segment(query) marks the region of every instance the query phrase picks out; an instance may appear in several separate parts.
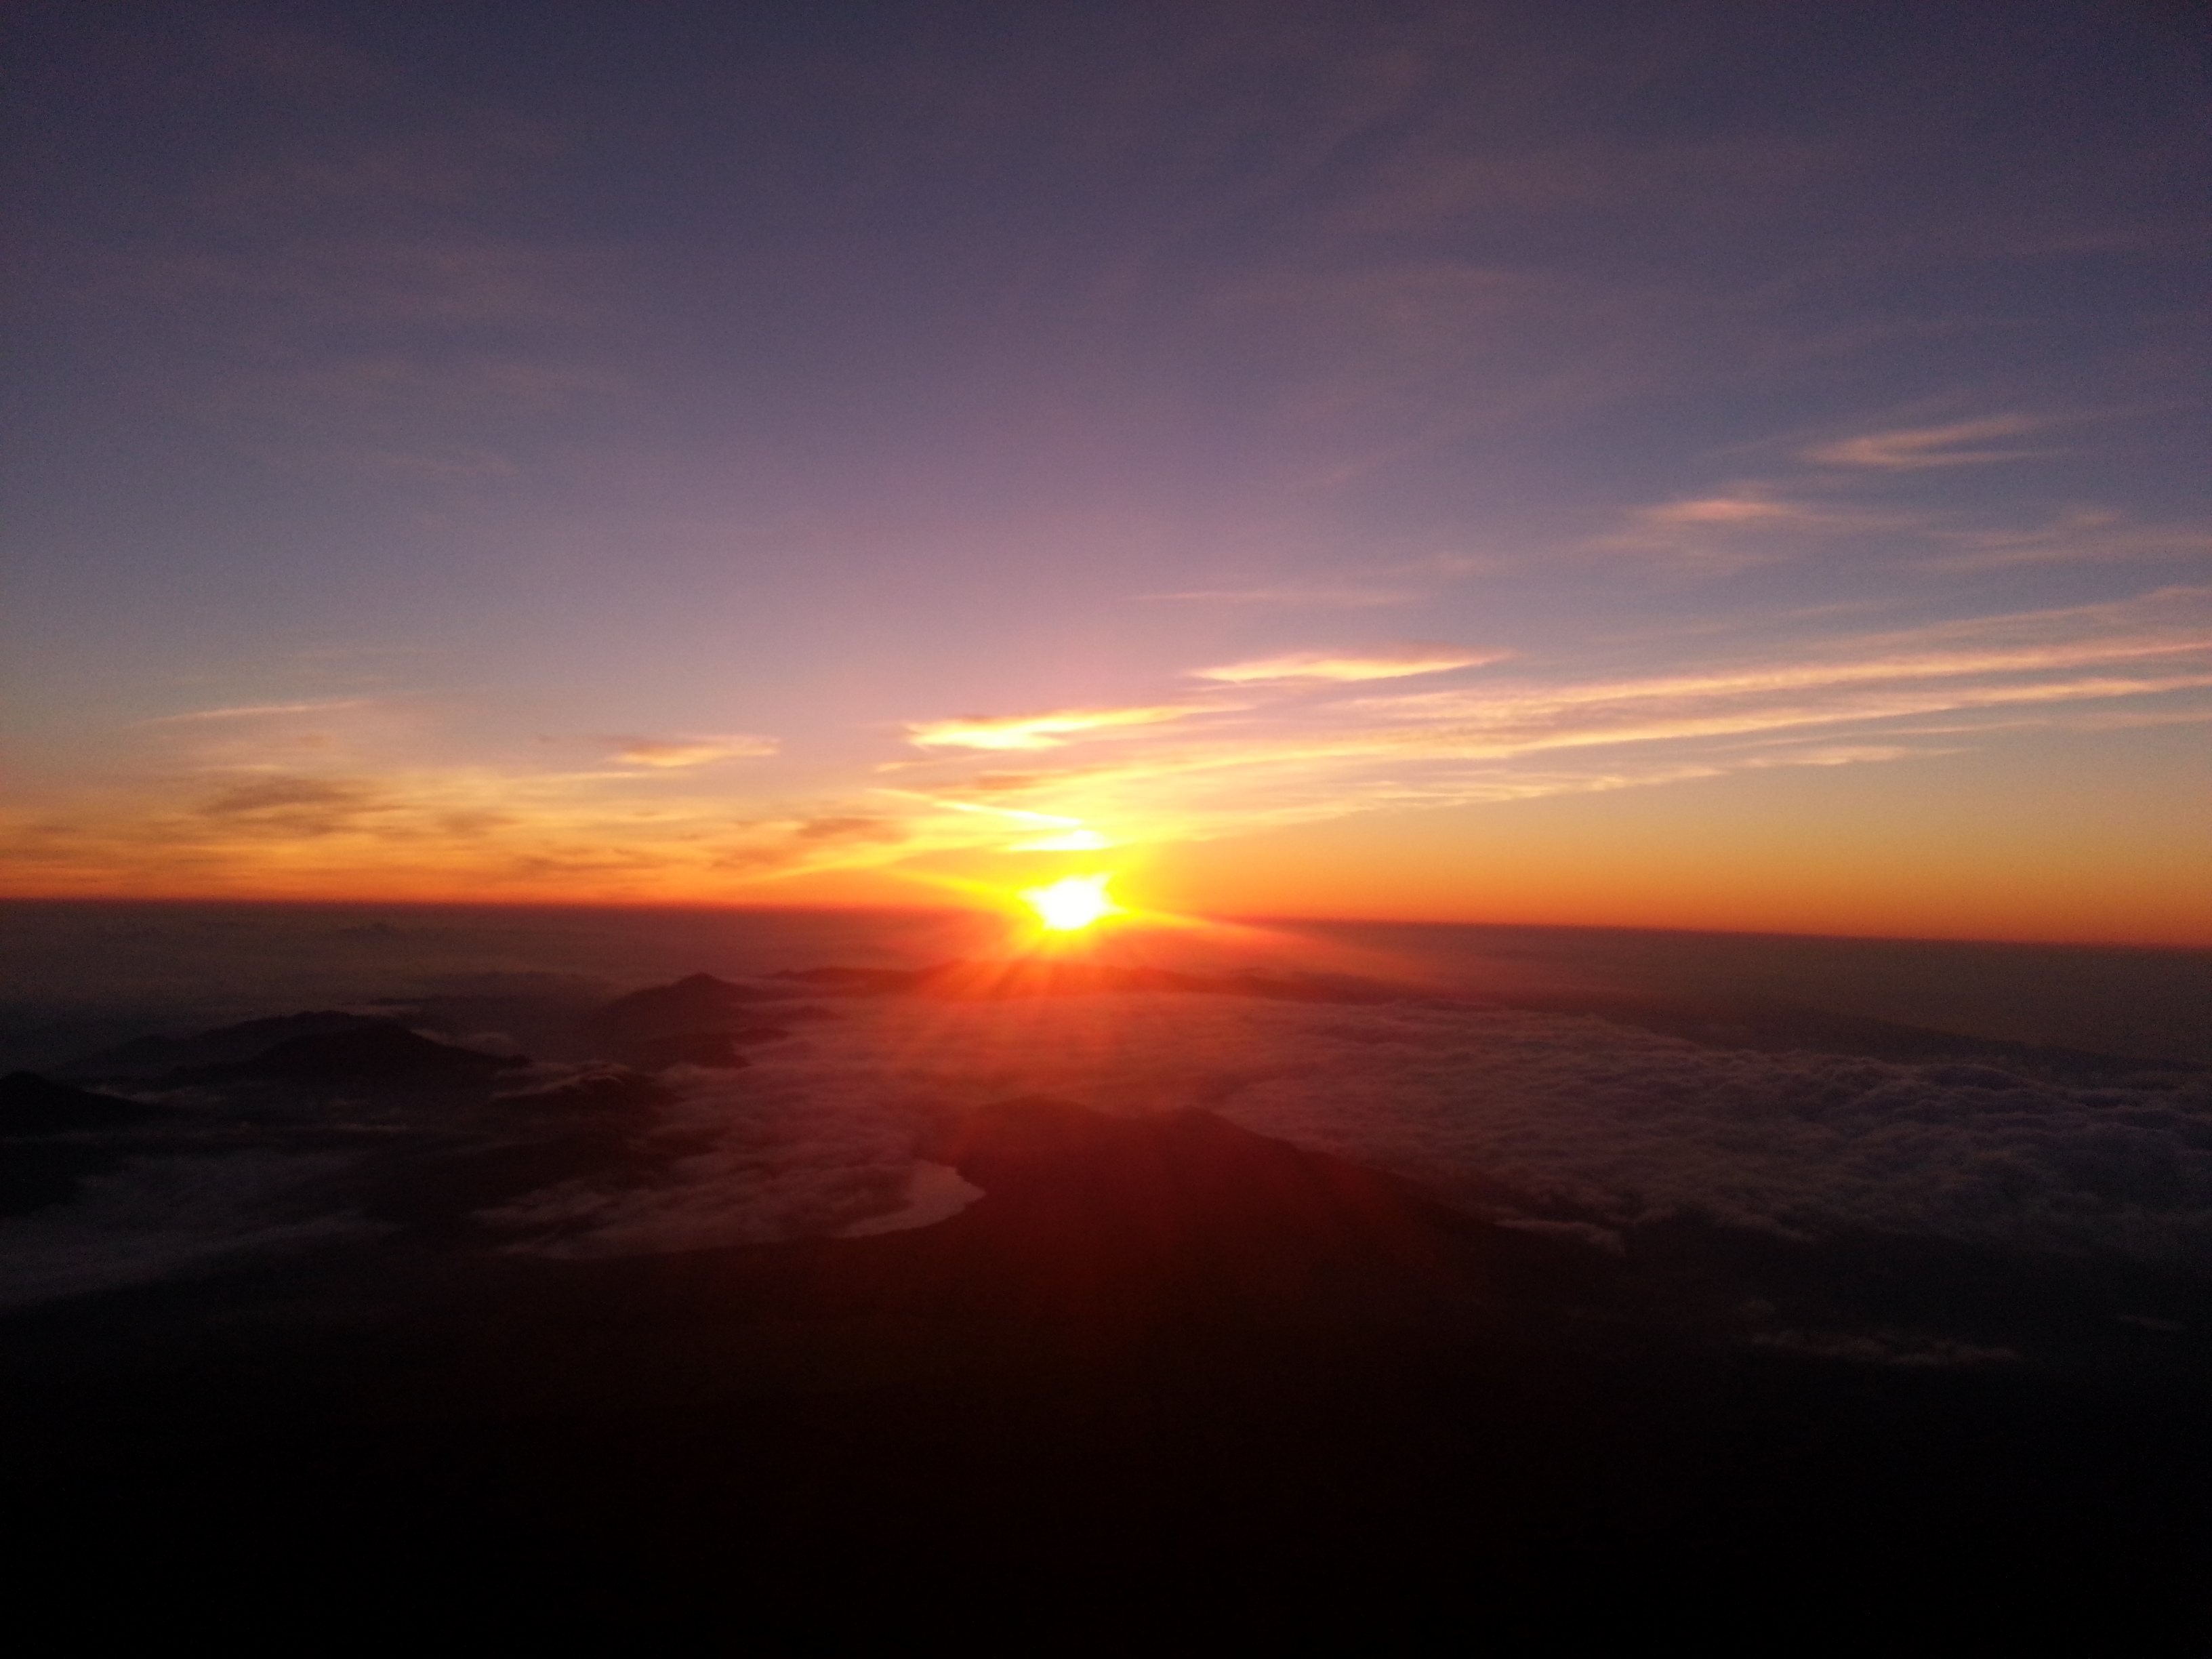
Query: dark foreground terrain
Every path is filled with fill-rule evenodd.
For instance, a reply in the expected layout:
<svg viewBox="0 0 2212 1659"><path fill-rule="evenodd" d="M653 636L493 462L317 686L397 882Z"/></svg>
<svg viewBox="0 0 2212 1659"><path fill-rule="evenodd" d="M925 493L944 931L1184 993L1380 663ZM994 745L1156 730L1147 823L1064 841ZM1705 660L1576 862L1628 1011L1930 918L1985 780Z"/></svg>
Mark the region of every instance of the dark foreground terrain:
<svg viewBox="0 0 2212 1659"><path fill-rule="evenodd" d="M938 1152L988 1195L933 1228L583 1263L439 1249L437 1224L477 1200L466 1176L415 1199L414 1230L371 1248L62 1303L9 1321L10 1507L27 1531L12 1552L20 1582L92 1620L125 1601L190 1629L339 1631L392 1619L444 1639L539 1623L791 1648L868 1632L1040 1652L1269 1638L1329 1626L1380 1641L1437 1623L1461 1641L1566 1640L1623 1628L1794 1644L1846 1626L1959 1636L2062 1627L2156 1651L2205 1631L2206 1373L2195 1340L2146 1324L2136 1364L1864 1364L1832 1354L1705 1341L1697 1326L1717 1283L1911 1304L1986 1300L1997 1277L1965 1250L1884 1261L1872 1246L1844 1274L1782 1246L1755 1261L1686 1228L1620 1255L1468 1218L1405 1184L1192 1112L1134 1121L1028 1099L949 1127ZM2059 1271L2027 1288L2003 1279L2032 1319L2108 1291Z"/></svg>
<svg viewBox="0 0 2212 1659"><path fill-rule="evenodd" d="M7 1472L15 1613L315 1646L374 1629L416 1647L531 1636L780 1651L961 1645L996 1652L1238 1651L1302 1638L1383 1649L1668 1638L1729 1651L1808 1649L1840 1634L1912 1652L2031 1637L2111 1653L2199 1652L2212 1632L2212 1292L2189 1239L2212 1146L2201 1070L1784 1009L1614 997L1552 1011L1438 1003L1382 984L1005 966L692 976L620 995L536 981L191 1030L151 1030L0 1085ZM993 1081L1105 1032L1142 1066L1115 1112ZM1329 1121L1370 1127L1399 1176L1312 1149ZM951 1166L967 1185L929 1216L902 1211L909 1171ZM1456 1092L1431 1141L1392 1140L1440 1077ZM1231 1109L1286 1111L1304 1145L1230 1121ZM1496 1148L1468 1165L1453 1114L1474 1115ZM1641 1200L1618 1183L1666 1180L1698 1201ZM1346 1120L1314 1115L1363 1088L1384 1105Z"/></svg>

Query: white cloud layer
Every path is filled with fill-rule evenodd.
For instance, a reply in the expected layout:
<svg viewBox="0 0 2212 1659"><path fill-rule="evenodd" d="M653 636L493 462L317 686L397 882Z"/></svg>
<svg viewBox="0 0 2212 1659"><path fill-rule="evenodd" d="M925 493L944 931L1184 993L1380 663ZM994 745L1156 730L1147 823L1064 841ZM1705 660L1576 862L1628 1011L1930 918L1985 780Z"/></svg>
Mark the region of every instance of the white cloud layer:
<svg viewBox="0 0 2212 1659"><path fill-rule="evenodd" d="M1988 1066L1711 1049L1583 1017L1445 1006L1334 1006L1193 996L1133 995L992 1003L880 1003L857 1006L827 1036L760 1051L750 1072L698 1080L665 1133L712 1141L649 1187L568 1183L502 1208L493 1218L520 1233L516 1248L562 1255L642 1253L844 1230L905 1206L921 1126L934 1114L1033 1093L1133 1115L1201 1105L1255 1130L1421 1180L1469 1207L1503 1218L1620 1228L1687 1213L1738 1227L1817 1238L1867 1229L2039 1250L2103 1249L2154 1261L2212 1258L2212 1101L2203 1084L2092 1089L2033 1082Z"/></svg>

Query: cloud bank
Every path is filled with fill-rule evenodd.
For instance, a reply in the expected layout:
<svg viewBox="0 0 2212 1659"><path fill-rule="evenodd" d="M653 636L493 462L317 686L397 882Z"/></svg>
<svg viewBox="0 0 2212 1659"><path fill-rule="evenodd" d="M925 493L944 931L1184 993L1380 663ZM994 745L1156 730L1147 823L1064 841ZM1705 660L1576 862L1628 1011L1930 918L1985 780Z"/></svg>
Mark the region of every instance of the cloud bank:
<svg viewBox="0 0 2212 1659"><path fill-rule="evenodd" d="M2212 1099L2204 1081L2089 1089L2032 1081L1990 1066L1707 1048L1583 1017L1447 1006L1323 1006L1212 997L1130 995L1000 1003L859 1005L828 1034L758 1051L753 1071L696 1080L662 1132L672 1140L708 1141L648 1187L565 1183L497 1212L520 1249L565 1255L646 1252L842 1230L906 1204L915 1148L943 1114L1036 1093L1126 1115L1204 1106L1254 1130L1420 1180L1468 1207L1503 1219L1617 1231L1680 1216L1816 1241L1871 1230L2040 1251L2109 1251L2141 1259L2212 1263Z"/></svg>

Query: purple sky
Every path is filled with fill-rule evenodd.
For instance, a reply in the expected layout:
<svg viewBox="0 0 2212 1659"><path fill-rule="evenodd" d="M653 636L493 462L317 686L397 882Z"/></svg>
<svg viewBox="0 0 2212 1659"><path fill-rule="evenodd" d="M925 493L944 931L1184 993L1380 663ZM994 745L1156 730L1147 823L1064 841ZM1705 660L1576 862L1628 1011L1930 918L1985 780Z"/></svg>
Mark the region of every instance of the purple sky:
<svg viewBox="0 0 2212 1659"><path fill-rule="evenodd" d="M1237 837L1310 839L1270 908L1340 908L1325 889L1391 835L1448 914L1484 914L1452 849L1528 800L1745 788L1738 811L1821 814L1836 780L1955 862L1994 836L2021 915L2063 887L2124 937L2159 933L2097 870L2206 867L2204 722L2212 708L2212 513L2205 496L2207 26L2188 8L2146 4L27 4L11 9L16 262L8 524L19 891L777 898L831 869L1058 840L1164 848ZM2039 854L2015 827L2094 797L2106 815ZM2093 921L2012 929L2099 936Z"/></svg>

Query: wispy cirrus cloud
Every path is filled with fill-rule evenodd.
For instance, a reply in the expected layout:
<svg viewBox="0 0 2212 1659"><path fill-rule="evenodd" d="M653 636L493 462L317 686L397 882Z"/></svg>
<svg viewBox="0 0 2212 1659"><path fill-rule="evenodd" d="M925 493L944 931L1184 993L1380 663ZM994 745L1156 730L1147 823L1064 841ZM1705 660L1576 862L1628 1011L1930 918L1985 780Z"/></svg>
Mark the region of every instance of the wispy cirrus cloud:
<svg viewBox="0 0 2212 1659"><path fill-rule="evenodd" d="M2212 551L2212 530L2201 521L2148 525L2097 503L2074 504L2031 528L1972 523L1971 506L1922 475L1947 469L2064 454L2061 448L2002 447L1995 441L2062 425L2118 417L2107 411L2059 416L2012 415L1879 430L1790 448L1794 466L1769 477L1736 479L1702 494L1627 508L1615 528L1585 543L1591 550L1650 553L1718 574L1788 559L1856 538L1855 555L1905 562L1934 573L1960 573L2024 564L2189 558Z"/></svg>
<svg viewBox="0 0 2212 1659"><path fill-rule="evenodd" d="M354 698L225 707L154 717L139 724L150 726L185 725L191 723L322 714L356 710L372 707L376 699Z"/></svg>
<svg viewBox="0 0 2212 1659"><path fill-rule="evenodd" d="M2060 423L2056 417L2006 415L1930 426L1907 428L1871 433L1814 446L1800 452L1800 458L1820 465L1903 471L2004 462L2054 453L2047 448L1987 447L1990 441L2023 436Z"/></svg>
<svg viewBox="0 0 2212 1659"><path fill-rule="evenodd" d="M782 744L773 737L739 734L732 735L688 737L659 739L635 736L607 739L616 749L614 758L625 764L662 769L690 768L726 759L763 757L779 754Z"/></svg>
<svg viewBox="0 0 2212 1659"><path fill-rule="evenodd" d="M1791 556L1809 543L1921 528L1931 522L1926 512L1872 507L1855 503L1807 498L1784 483L1758 481L1736 483L1717 493L1632 508L1619 528L1586 544L1593 551L1660 554L1686 566L1725 573Z"/></svg>
<svg viewBox="0 0 2212 1659"><path fill-rule="evenodd" d="M1750 493L1737 495L1719 495L1638 509L1638 517L1649 523L1661 525L1764 526L1779 523L1798 526L1820 522L1820 515L1798 503Z"/></svg>
<svg viewBox="0 0 2212 1659"><path fill-rule="evenodd" d="M1467 758L1502 759L1550 750L1757 735L1796 728L1865 722L2024 703L2068 702L2212 687L2212 673L2158 675L2096 675L2056 681L1970 685L1940 689L1910 684L1913 672L1866 675L1891 682L1872 690L1853 688L1856 674L1804 684L1802 696L1776 696L1785 689L1780 676L1768 686L1728 689L1691 682L1583 689L1568 696L1532 696L1504 706L1378 710L1437 722L1431 738L1439 752ZM1995 665L1972 669L1922 671L1928 674L1990 672Z"/></svg>
<svg viewBox="0 0 2212 1659"><path fill-rule="evenodd" d="M1004 850L1030 852L1097 850L1114 844L1100 833L1084 825L1079 818L966 801L951 795L885 788L879 793L917 803L929 814L967 814L1009 822L1006 828L1016 829L1029 838L1007 844Z"/></svg>
<svg viewBox="0 0 2212 1659"><path fill-rule="evenodd" d="M2181 634L2154 633L2142 636L1918 651L1881 651L1881 638L1859 642L1872 653L1808 662L1760 664L1729 671L1553 687L1514 693L1449 691L1362 700L1353 707L1443 719L1474 715L1502 722L1589 708L1675 707L1811 692L1834 693L1844 688L2039 673L2203 654L2212 647L2212 633Z"/></svg>
<svg viewBox="0 0 2212 1659"><path fill-rule="evenodd" d="M995 750L1040 750L1062 746L1081 735L1118 735L1126 728L1161 725L1222 709L1223 705L1181 703L1117 708L1059 710L1029 716L967 716L908 725L908 741L924 749L946 748Z"/></svg>
<svg viewBox="0 0 2212 1659"><path fill-rule="evenodd" d="M1231 684L1304 682L1361 682L1428 674L1498 661L1512 653L1502 651L1477 651L1445 645L1410 644L1358 653L1306 652L1266 658L1196 671L1195 678Z"/></svg>
<svg viewBox="0 0 2212 1659"><path fill-rule="evenodd" d="M1064 727L1055 740L1079 765L1027 772L1007 793L1086 823L1112 840L1200 837L1375 810L1654 785L1750 769L1875 763L1944 752L2033 708L2046 720L2129 700L2160 699L2160 718L2176 715L2172 700L2212 692L2212 588L2171 588L2112 604L1967 618L1917 629L1832 637L1786 656L1688 664L1639 676L1583 678L1533 664L1517 679L1394 696L1312 696L1310 683L1251 681L1255 697L1230 732L1200 723L1122 730L1112 751L1079 754L1093 733ZM1935 749L1917 738L1931 729L1953 739Z"/></svg>

